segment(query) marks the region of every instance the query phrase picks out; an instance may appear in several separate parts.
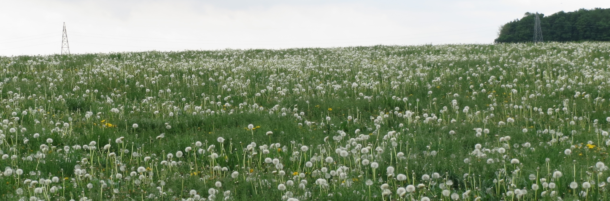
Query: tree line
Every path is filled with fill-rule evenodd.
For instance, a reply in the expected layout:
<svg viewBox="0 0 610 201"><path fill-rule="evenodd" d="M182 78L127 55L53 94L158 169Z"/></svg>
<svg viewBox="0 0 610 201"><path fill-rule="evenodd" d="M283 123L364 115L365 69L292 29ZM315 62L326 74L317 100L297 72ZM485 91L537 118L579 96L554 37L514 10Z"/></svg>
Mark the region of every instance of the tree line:
<svg viewBox="0 0 610 201"><path fill-rule="evenodd" d="M562 11L548 16L538 13L540 20L542 33L544 41L556 41L560 42L575 41L610 41L610 9L605 9L598 8L590 10L582 9L576 11L567 13ZM496 43L515 42L532 42L534 34L534 26L536 13L528 13L522 18L507 23L500 27L499 36L495 41Z"/></svg>

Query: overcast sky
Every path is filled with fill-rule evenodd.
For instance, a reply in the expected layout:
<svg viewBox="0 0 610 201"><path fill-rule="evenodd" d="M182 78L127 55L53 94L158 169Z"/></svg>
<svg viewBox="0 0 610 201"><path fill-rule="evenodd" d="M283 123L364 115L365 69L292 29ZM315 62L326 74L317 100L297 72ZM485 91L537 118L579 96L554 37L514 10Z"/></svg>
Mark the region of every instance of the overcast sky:
<svg viewBox="0 0 610 201"><path fill-rule="evenodd" d="M490 43L497 37L498 29L502 24L522 17L525 12L539 12L548 15L561 11L573 11L583 8L610 8L610 1L604 0L318 0L165 0L0 0L0 56L23 55L38 55L59 54L61 50L62 24L66 23L71 54L120 52L157 50L162 51L236 49L322 47L388 45L455 44Z"/></svg>

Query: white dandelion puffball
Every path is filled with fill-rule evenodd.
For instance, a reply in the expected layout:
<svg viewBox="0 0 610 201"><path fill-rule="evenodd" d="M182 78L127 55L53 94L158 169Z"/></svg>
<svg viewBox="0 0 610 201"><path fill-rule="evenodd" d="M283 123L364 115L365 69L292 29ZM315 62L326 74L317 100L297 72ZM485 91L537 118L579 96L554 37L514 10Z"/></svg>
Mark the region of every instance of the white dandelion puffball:
<svg viewBox="0 0 610 201"><path fill-rule="evenodd" d="M232 174L231 172L231 178L236 179L237 179L238 175L239 177L239 172L235 171L234 170Z"/></svg>
<svg viewBox="0 0 610 201"><path fill-rule="evenodd" d="M532 184L532 188L531 186L532 190L537 191L539 189L539 185L537 184Z"/></svg>
<svg viewBox="0 0 610 201"><path fill-rule="evenodd" d="M582 184L582 188L587 189L591 187L591 184L589 182L585 182Z"/></svg>
<svg viewBox="0 0 610 201"><path fill-rule="evenodd" d="M562 172L558 171L556 171L553 173L553 177L555 178L559 178L563 176Z"/></svg>
<svg viewBox="0 0 610 201"><path fill-rule="evenodd" d="M406 191L409 193L411 193L415 191L415 186L413 185L409 185L406 187Z"/></svg>
<svg viewBox="0 0 610 201"><path fill-rule="evenodd" d="M423 176L422 174L422 180L426 181L430 179L430 176L428 174L424 174Z"/></svg>
<svg viewBox="0 0 610 201"><path fill-rule="evenodd" d="M458 200L459 199L459 195L457 193L453 193L451 196L451 199L454 200Z"/></svg>
<svg viewBox="0 0 610 201"><path fill-rule="evenodd" d="M286 186L283 184L279 184L278 186L278 190L282 191L286 190Z"/></svg>
<svg viewBox="0 0 610 201"><path fill-rule="evenodd" d="M576 189L578 186L579 185L575 182L571 182L569 186L571 189Z"/></svg>
<svg viewBox="0 0 610 201"><path fill-rule="evenodd" d="M343 157L347 157L349 154L350 153L344 150L343 150L341 151L340 152L340 156Z"/></svg>
<svg viewBox="0 0 610 201"><path fill-rule="evenodd" d="M407 178L407 176L403 174L398 174L396 178L398 181L405 181Z"/></svg>
<svg viewBox="0 0 610 201"><path fill-rule="evenodd" d="M214 194L218 193L218 190L214 189L215 188L211 188L208 190L208 194L212 195L216 195Z"/></svg>
<svg viewBox="0 0 610 201"><path fill-rule="evenodd" d="M376 162L372 162L371 164L371 168L375 169L379 167L379 164Z"/></svg>
<svg viewBox="0 0 610 201"><path fill-rule="evenodd" d="M399 196L404 197L404 196L406 193L406 189L402 187L399 187L396 192Z"/></svg>
<svg viewBox="0 0 610 201"><path fill-rule="evenodd" d="M604 163L600 161L601 162L597 162L595 166L597 169L601 170L605 168L605 164Z"/></svg>
<svg viewBox="0 0 610 201"><path fill-rule="evenodd" d="M325 160L326 163L333 163L334 161L334 159L333 158L329 156L329 158L328 156Z"/></svg>

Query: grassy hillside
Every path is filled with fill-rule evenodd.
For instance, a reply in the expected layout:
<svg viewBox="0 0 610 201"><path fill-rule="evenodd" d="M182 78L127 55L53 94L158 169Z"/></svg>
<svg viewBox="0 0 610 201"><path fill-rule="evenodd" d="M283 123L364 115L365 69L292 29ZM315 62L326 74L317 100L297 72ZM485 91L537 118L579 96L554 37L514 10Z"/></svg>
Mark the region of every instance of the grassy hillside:
<svg viewBox="0 0 610 201"><path fill-rule="evenodd" d="M242 50L166 52L0 57L0 157L0 198L7 200L204 200L450 200L543 200L570 199L593 200L608 199L608 152L610 123L610 43L546 43L537 45L529 44L353 47L322 49Z"/></svg>

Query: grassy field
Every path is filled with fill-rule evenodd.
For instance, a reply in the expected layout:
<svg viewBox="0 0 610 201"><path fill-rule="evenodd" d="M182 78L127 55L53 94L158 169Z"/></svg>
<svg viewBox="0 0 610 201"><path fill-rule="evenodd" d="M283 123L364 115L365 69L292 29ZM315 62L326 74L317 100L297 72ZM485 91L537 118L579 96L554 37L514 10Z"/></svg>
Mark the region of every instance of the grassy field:
<svg viewBox="0 0 610 201"><path fill-rule="evenodd" d="M527 44L354 47L321 49L241 50L166 52L0 57L0 199L7 200L406 200L609 200L610 174L607 148L610 144L610 43L543 43Z"/></svg>

